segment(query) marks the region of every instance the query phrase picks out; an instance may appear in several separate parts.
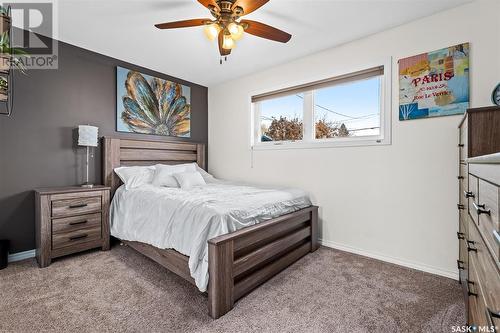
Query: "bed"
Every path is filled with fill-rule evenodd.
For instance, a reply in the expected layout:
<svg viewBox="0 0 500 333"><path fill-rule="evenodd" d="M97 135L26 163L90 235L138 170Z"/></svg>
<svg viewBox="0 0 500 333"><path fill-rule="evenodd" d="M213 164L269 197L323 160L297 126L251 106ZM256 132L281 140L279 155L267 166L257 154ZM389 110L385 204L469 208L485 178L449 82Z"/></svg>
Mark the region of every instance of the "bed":
<svg viewBox="0 0 500 333"><path fill-rule="evenodd" d="M239 228L230 228L223 234L217 233L216 237L208 238L208 251L205 258L208 265L207 286L209 315L215 319L230 311L236 301L308 253L318 249L318 228L317 223L318 207L308 206L303 202L295 210L280 216L266 215L259 223ZM105 185L111 186L111 196L117 195L115 202L126 202L119 178L113 170L121 166L130 166L164 164L176 164L196 162L201 168L206 169L205 152L205 145L182 142L171 142L152 140L137 140L107 137L103 138L103 177ZM116 233L124 243L195 285L203 291L203 271L199 274L200 278L193 278L193 259L188 256L190 252L186 250L179 252L170 248L165 249L159 246L165 243L142 242L124 233ZM168 189L145 188L128 194L131 198L149 196L167 206L172 197ZM206 191L219 194L234 189L235 184L211 184ZM203 197L204 194L195 191L183 194ZM125 215L121 215L121 219L125 220ZM301 201L298 195L295 199Z"/></svg>

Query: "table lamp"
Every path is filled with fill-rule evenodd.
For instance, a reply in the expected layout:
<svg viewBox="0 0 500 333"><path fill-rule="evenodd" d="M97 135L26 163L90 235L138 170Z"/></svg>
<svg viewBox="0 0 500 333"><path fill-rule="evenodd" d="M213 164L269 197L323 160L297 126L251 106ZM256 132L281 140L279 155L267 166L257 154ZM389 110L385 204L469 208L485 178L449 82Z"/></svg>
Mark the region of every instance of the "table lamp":
<svg viewBox="0 0 500 333"><path fill-rule="evenodd" d="M89 183L89 147L98 147L98 127L87 125L78 125L78 146L86 146L86 174L85 183L80 186L84 187L91 188L95 185Z"/></svg>

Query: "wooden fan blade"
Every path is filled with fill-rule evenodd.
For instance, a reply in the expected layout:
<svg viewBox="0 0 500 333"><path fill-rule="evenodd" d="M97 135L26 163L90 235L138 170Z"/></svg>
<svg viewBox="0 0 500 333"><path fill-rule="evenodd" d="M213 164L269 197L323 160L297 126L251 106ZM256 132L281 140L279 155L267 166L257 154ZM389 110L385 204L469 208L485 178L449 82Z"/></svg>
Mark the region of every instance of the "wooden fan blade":
<svg viewBox="0 0 500 333"><path fill-rule="evenodd" d="M216 0L199 0L197 1L205 7L209 9L210 9L210 6L214 6L214 7L218 8L218 4L217 4Z"/></svg>
<svg viewBox="0 0 500 333"><path fill-rule="evenodd" d="M210 22L212 20L210 19L204 18L206 19L195 19L179 21L156 24L154 25L159 29L166 29L183 28L187 27L200 26L204 25L206 21Z"/></svg>
<svg viewBox="0 0 500 333"><path fill-rule="evenodd" d="M221 56L226 56L230 54L231 53L231 49L225 49L221 46L223 46L223 42L224 32L222 29L219 33L218 37L218 41L219 51Z"/></svg>
<svg viewBox="0 0 500 333"><path fill-rule="evenodd" d="M266 4L269 0L236 0L232 7L232 9L233 9L238 6L243 8L244 12L244 15L250 14L252 12L256 10Z"/></svg>
<svg viewBox="0 0 500 333"><path fill-rule="evenodd" d="M259 37L276 41L286 43L291 39L292 35L273 27L256 21L246 20L241 20L241 23L249 25L244 31L248 33Z"/></svg>

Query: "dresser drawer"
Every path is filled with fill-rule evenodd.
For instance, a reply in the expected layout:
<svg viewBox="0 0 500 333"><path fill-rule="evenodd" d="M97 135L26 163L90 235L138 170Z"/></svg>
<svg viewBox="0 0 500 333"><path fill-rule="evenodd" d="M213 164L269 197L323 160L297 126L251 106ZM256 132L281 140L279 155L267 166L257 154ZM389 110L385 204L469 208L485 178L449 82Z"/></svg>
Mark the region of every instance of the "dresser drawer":
<svg viewBox="0 0 500 333"><path fill-rule="evenodd" d="M469 320L468 325L487 326L488 324L488 320L486 312L486 307L485 302L480 285L480 283L476 268L477 264L472 260L470 264L469 274L469 278L467 282L469 308L468 315Z"/></svg>
<svg viewBox="0 0 500 333"><path fill-rule="evenodd" d="M66 231L52 234L52 249L58 249L68 247L83 243L94 241L101 239L101 225L96 226L91 226L83 228L76 230Z"/></svg>
<svg viewBox="0 0 500 333"><path fill-rule="evenodd" d="M467 184L468 182L468 180L467 175L468 177L468 171L467 164L461 163L459 165L459 178L460 180L464 180L464 183ZM467 189L467 187L464 188Z"/></svg>
<svg viewBox="0 0 500 333"><path fill-rule="evenodd" d="M459 161L461 165L464 165L467 158L466 149L466 147L465 146L459 145Z"/></svg>
<svg viewBox="0 0 500 333"><path fill-rule="evenodd" d="M469 213L475 223L478 224L478 216L477 212L474 208L474 203L478 204L477 203L478 193L478 178L471 174L470 173L468 178L469 180L468 188L469 187L468 191L464 191L463 193L464 197L468 199L468 205Z"/></svg>
<svg viewBox="0 0 500 333"><path fill-rule="evenodd" d="M459 145L458 143L459 151L459 161L461 162L466 160L468 156L468 144L467 129L468 129L467 125L467 121L465 121L459 129Z"/></svg>
<svg viewBox="0 0 500 333"><path fill-rule="evenodd" d="M467 119L466 119L459 128L459 147L461 147L466 148L468 139L467 131L468 129L468 124Z"/></svg>
<svg viewBox="0 0 500 333"><path fill-rule="evenodd" d="M464 192L468 191L468 178L467 165L464 165L460 164L459 169L459 174L458 178L459 182L459 194L460 192L459 199L459 204L463 205L463 206L467 211L468 199L464 197Z"/></svg>
<svg viewBox="0 0 500 333"><path fill-rule="evenodd" d="M469 222L468 222L470 218L465 210L460 210L459 213L459 231L463 233L465 234L463 235L467 235L469 234L468 230L469 226Z"/></svg>
<svg viewBox="0 0 500 333"><path fill-rule="evenodd" d="M470 315L472 318L471 324L475 324L479 326L490 326L495 325L500 327L500 320L493 314L499 312L498 303L497 299L500 294L500 276L484 276L481 263L472 258L470 265L469 278L468 284L469 292Z"/></svg>
<svg viewBox="0 0 500 333"><path fill-rule="evenodd" d="M479 230L498 261L499 255L499 243L495 236L494 232L499 230L499 187L480 179L479 182L479 197L475 206L473 206L474 210L478 216L479 222Z"/></svg>
<svg viewBox="0 0 500 333"><path fill-rule="evenodd" d="M70 217L62 218L52 219L52 233L61 233L79 230L84 228L100 226L101 224L101 213L90 214Z"/></svg>
<svg viewBox="0 0 500 333"><path fill-rule="evenodd" d="M473 266L481 287L482 293L485 300L485 304L494 311L500 311L500 280L499 267L491 255L479 233L475 225L469 226L470 238L469 248L469 265L470 269Z"/></svg>
<svg viewBox="0 0 500 333"><path fill-rule="evenodd" d="M467 229L465 223L464 224L462 220L460 220L459 225L459 233L458 231L457 236L459 243L459 261L458 265L459 269L466 270L468 269L468 261L467 240L467 236L468 234Z"/></svg>
<svg viewBox="0 0 500 333"><path fill-rule="evenodd" d="M52 217L63 217L70 216L79 215L101 211L101 196L94 196L92 197L85 197L68 199L58 200L54 200L51 202L52 208Z"/></svg>

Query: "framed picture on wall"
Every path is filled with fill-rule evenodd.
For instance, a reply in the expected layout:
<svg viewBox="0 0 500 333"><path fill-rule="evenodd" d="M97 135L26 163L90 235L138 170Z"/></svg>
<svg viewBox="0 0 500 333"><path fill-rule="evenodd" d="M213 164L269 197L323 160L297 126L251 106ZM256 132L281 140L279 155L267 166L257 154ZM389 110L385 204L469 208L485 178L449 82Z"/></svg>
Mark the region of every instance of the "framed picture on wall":
<svg viewBox="0 0 500 333"><path fill-rule="evenodd" d="M469 106L469 43L457 45L399 60L399 120L406 120L463 114Z"/></svg>
<svg viewBox="0 0 500 333"><path fill-rule="evenodd" d="M191 99L190 87L174 82L155 77L117 66L117 131L145 134L180 137L190 137Z"/></svg>

